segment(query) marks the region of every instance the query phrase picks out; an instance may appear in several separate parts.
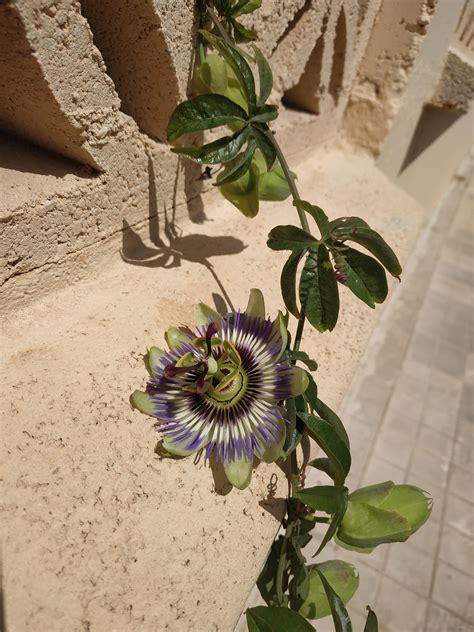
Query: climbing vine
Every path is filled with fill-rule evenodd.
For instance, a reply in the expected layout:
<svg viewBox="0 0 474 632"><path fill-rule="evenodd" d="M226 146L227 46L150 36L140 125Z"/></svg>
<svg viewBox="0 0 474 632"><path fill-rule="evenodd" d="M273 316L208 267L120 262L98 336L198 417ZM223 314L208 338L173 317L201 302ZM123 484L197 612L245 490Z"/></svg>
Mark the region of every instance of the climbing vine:
<svg viewBox="0 0 474 632"><path fill-rule="evenodd" d="M273 85L272 70L265 56L255 45L256 33L242 24L241 17L258 9L262 0L201 0L198 54L193 83L198 94L177 106L169 121L168 138L172 144L189 134L222 128L228 130L204 145L176 145L171 151L203 165L219 166L215 183L221 194L250 219L258 213L261 201L291 201L300 225L278 225L269 232L267 247L289 252L281 273L281 292L285 309L273 320L267 319L263 294L256 288L251 289L247 309L220 314L203 303L198 306L195 329L171 327L165 335L169 350L152 347L145 356L149 376L146 391L135 391L131 398L132 406L156 419L156 428L163 434L162 455L177 459L203 452L205 458L220 463L231 485L244 490L250 482L255 459L284 464L289 482L282 532L274 542L257 584L266 605L246 610L249 632L289 631L302 632L315 629L309 621L331 615L337 632L353 630L345 605L357 590L359 579L356 567L341 560L322 560L308 565L304 552L316 529L321 529L318 560L330 540L349 550L368 553L381 544L406 541L430 517L431 499L422 489L389 481L350 491L345 484L351 465L350 441L341 419L321 400L313 374L318 364L301 347L304 328L310 326L321 332L332 331L337 324L340 308L338 285L343 284L371 309L385 300L388 290L386 272L399 279L402 270L396 255L380 234L359 217L346 216L330 221L321 207L300 198L296 180L270 127L278 115L278 107L268 103ZM306 463L297 457L304 437L317 444L324 455ZM324 471L331 484L304 488L306 467ZM369 606L365 632L377 631L377 616ZM290 315L297 321L295 331L290 333Z"/></svg>

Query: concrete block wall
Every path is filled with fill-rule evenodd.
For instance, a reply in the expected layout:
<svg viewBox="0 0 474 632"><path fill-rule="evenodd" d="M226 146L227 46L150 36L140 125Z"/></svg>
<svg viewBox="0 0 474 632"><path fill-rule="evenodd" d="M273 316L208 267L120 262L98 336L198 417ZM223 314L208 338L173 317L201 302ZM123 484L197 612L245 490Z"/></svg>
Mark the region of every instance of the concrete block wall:
<svg viewBox="0 0 474 632"><path fill-rule="evenodd" d="M155 3L150 1L117 3L68 0L18 0L0 4L0 128L3 132L0 190L3 219L0 243L3 289L10 305L22 303L25 294L22 276L33 270L44 269L40 283L28 295L37 295L70 280L79 268L71 262L76 252L86 253L90 248L120 233L124 225L133 226L166 209L179 217L189 212L198 221L202 216L202 204L198 197L205 187L199 178L200 170L188 162L182 163L170 152L164 135L169 114L188 92L193 60L196 22L194 8L188 1ZM311 147L338 134L351 86L366 45L380 0L359 4L354 0L335 0L329 3L267 0L256 20L263 50L269 54L275 73L274 103L283 100L296 110L286 110L280 123L282 137L293 138L297 122L299 143L293 139L293 147ZM42 169L22 170L21 163L35 155ZM156 199L150 208L150 190Z"/></svg>

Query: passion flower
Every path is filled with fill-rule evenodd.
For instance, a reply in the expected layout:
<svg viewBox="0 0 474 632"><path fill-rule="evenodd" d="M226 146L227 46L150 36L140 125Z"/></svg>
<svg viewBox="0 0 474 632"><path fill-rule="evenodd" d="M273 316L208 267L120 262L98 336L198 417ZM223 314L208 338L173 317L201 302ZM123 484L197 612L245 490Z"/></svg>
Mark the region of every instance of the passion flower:
<svg viewBox="0 0 474 632"><path fill-rule="evenodd" d="M270 463L281 457L286 431L286 423L284 401L303 393L309 381L304 370L292 365L286 354L287 332L281 312L274 322L266 318L263 295L260 290L252 289L246 311L239 311L221 315L202 303L198 308L198 325L196 330L172 328L165 334L169 352L153 347L148 352L147 361L150 377L145 392L135 391L131 397L131 404L140 411L157 419L155 427L163 435L163 448L171 455L185 457L202 450L206 460L213 456L222 463L228 480L241 490L250 483L254 457Z"/></svg>

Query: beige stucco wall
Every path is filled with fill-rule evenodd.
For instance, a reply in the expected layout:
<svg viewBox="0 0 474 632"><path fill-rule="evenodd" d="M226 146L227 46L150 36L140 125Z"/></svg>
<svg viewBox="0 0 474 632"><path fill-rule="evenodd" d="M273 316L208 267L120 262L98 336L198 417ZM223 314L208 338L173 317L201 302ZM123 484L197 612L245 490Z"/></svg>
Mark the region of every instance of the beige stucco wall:
<svg viewBox="0 0 474 632"><path fill-rule="evenodd" d="M163 136L169 113L189 88L196 22L193 3L173 0L114 3L66 0L11 0L0 4L0 239L2 321L5 508L4 534L5 618L11 631L47 630L232 631L279 524L263 504L273 466L259 466L249 491L217 494L210 470L202 463L161 461L153 450L157 438L148 421L130 409L127 395L146 380L140 354L152 343L161 344L163 331L172 323L192 323L193 304L218 294L244 307L249 287L260 286L266 293L271 314L278 308L278 276L283 257L264 248L267 231L277 223L288 223L291 204L265 204L255 221L242 217L199 177L200 169L171 155ZM381 152L406 91L422 43L429 34L434 2L394 3L390 0L266 0L254 22L276 74L272 102L287 104L274 128L298 176L302 194L324 207L330 215L362 215L387 236L405 262L431 207L417 202L379 170L365 150ZM381 310L370 312L342 291L343 312L337 335L308 333L305 342L321 364L318 379L323 399L338 406ZM383 124L373 135L369 124L383 118ZM398 149L408 151L409 137ZM374 87L367 102L364 89ZM433 94L418 97L429 102Z"/></svg>

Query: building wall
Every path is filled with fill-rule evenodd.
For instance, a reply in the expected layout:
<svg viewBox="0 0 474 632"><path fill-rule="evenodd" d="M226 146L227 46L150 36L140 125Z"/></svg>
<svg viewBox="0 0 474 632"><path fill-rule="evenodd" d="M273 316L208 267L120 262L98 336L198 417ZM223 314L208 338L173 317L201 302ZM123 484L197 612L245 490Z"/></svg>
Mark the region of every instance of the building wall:
<svg viewBox="0 0 474 632"><path fill-rule="evenodd" d="M162 333L173 323L193 323L193 305L200 299L244 306L249 288L260 285L267 295L270 314L278 310L280 255L263 248L267 232L276 223L288 223L291 204L265 204L256 220L247 220L221 198L195 165L177 160L164 140L168 114L187 93L193 62L196 22L193 4L185 0L102 2L68 0L9 0L0 3L0 221L1 299L4 361L0 370L4 386L6 507L8 514L4 537L5 617L10 631L48 630L232 631L278 527L278 505L266 502L268 479L279 467L260 465L247 492L228 492L204 463L162 461L153 451L156 438L147 422L129 408L128 394L145 382L141 353L152 344L162 344ZM298 177L303 195L324 207L330 216L363 215L389 239L405 263L434 202L408 196L396 169L378 169L372 154L390 156L390 132L400 121L412 78L438 11L455 4L460 18L446 23L437 53L437 71L431 72L433 89L418 93L417 107L467 108L469 81L456 82L456 67L471 77L471 62L453 63L451 35L469 49L472 4L452 0L397 2L391 0L266 0L253 21L274 69L275 85L271 100L282 108L275 130ZM305 346L319 359L319 391L331 406L338 407L381 311L370 312L345 293L338 335L305 334ZM425 141L414 163L420 171L429 146L429 165L440 166L438 144ZM404 133L397 156L408 152L414 136Z"/></svg>

